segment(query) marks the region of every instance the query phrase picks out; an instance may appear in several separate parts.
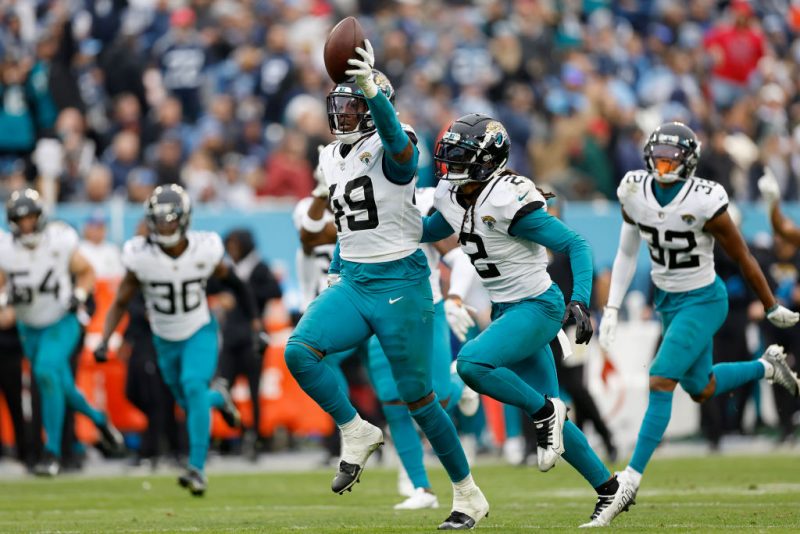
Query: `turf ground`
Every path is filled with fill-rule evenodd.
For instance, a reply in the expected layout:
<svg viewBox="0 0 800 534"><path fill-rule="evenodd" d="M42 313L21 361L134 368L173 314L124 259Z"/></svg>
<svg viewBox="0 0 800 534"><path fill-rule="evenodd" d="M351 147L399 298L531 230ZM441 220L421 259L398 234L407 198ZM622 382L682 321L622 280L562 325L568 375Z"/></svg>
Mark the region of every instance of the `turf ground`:
<svg viewBox="0 0 800 534"><path fill-rule="evenodd" d="M0 532L287 532L340 533L431 532L448 513L451 495L445 474L441 469L432 470L432 480L443 508L416 512L395 512L391 506L397 502L395 470L369 469L353 492L340 497L329 492L331 470L302 473L269 473L211 476L209 493L203 498L193 498L176 484L173 476L88 478L69 475L53 480L0 481ZM706 459L657 459L650 467L635 506L614 523L615 527L631 531L722 532L800 532L800 457L767 455L759 457L713 457ZM475 469L475 476L491 503L491 514L478 526L480 531L511 533L532 531L562 531L573 528L587 519L595 504L592 490L564 463L545 475L532 468L486 466Z"/></svg>

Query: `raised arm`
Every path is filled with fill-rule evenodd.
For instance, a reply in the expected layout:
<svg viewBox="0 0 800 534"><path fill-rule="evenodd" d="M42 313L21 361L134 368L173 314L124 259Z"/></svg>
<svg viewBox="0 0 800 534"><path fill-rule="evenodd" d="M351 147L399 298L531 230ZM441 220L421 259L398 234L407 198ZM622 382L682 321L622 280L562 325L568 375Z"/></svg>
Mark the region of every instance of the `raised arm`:
<svg viewBox="0 0 800 534"><path fill-rule="evenodd" d="M355 76L356 82L364 93L373 120L388 158L383 157L383 165L386 176L392 181L399 184L406 184L411 182L416 173L419 151L415 143L403 129L397 117L394 107L385 94L380 90L373 75L374 55L370 41L365 40L365 50L359 47L355 49L362 59L351 59L347 62L355 68L346 71L350 76Z"/></svg>
<svg viewBox="0 0 800 534"><path fill-rule="evenodd" d="M780 188L773 174L767 169L762 177L758 180L758 187L764 200L766 201L771 224L774 233L790 242L796 246L800 246L800 229L780 211Z"/></svg>

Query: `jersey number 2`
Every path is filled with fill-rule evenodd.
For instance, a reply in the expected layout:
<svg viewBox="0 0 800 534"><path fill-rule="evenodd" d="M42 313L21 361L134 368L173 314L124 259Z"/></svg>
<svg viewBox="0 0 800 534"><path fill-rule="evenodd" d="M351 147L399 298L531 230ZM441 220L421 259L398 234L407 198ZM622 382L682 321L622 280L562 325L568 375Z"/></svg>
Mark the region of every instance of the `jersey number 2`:
<svg viewBox="0 0 800 534"><path fill-rule="evenodd" d="M683 232L668 230L664 232L664 242L672 242L676 240L686 240L686 246L682 248L664 250L661 246L658 229L638 223L639 231L651 235L648 244L652 261L660 265L663 265L670 269L684 269L698 267L700 263L698 255L693 255L689 254L697 245L694 233L690 231ZM678 254L686 254L681 261L678 259ZM665 259L665 252L668 252L668 263Z"/></svg>
<svg viewBox="0 0 800 534"><path fill-rule="evenodd" d="M479 235L463 232L459 236L459 242L466 248L469 242L476 247L476 252L466 252L469 258L481 278L494 278L501 275L495 264L486 262L481 265L476 264L476 260L486 260L488 256L483 242Z"/></svg>
<svg viewBox="0 0 800 534"><path fill-rule="evenodd" d="M376 228L379 224L377 208L375 201L373 185L369 176L360 176L346 183L343 198L348 207L351 212L366 211L367 219L357 219L355 214L350 214L345 217L349 230L354 231L367 230ZM338 200L333 198L336 188L335 183L330 189L331 205L333 209L337 231L342 232L341 217L345 214L344 209ZM354 200L354 192L361 187L363 192L363 200Z"/></svg>

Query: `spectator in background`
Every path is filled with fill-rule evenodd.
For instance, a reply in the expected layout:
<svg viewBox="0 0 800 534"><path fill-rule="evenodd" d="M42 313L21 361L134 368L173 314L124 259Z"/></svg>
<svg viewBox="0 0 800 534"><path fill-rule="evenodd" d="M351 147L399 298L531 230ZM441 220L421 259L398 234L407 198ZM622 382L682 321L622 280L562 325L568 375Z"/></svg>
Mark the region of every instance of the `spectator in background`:
<svg viewBox="0 0 800 534"><path fill-rule="evenodd" d="M128 184L128 176L131 171L139 165L140 159L140 147L139 138L137 134L131 131L124 130L117 134L113 139L112 145L107 150L103 157L103 162L110 168L112 176L112 189L114 193L118 193L124 190Z"/></svg>
<svg viewBox="0 0 800 534"><path fill-rule="evenodd" d="M27 375L27 386L23 380L22 362L24 354L16 324L15 312L13 307L2 304L0 308L0 390L6 402L14 431L15 451L17 459L30 470L40 459L42 452L40 401L38 392L34 388L32 377ZM29 391L32 404L29 411L30 419L26 418L23 408L23 391L26 387ZM4 293L0 298L8 298Z"/></svg>
<svg viewBox="0 0 800 534"><path fill-rule="evenodd" d="M253 331L240 305L231 293L220 294L221 307L226 311L222 328L223 345L219 364L219 375L232 384L237 376L244 375L248 382L253 409L253 426L245 430L245 452L254 460L257 456L257 442L263 440L259 430L261 421L260 398L260 385L264 354L254 351ZM246 229L236 229L228 233L224 239L226 251L233 263L235 274L246 284L253 295L261 318L266 317L268 302L280 299L282 295L280 287L268 266L259 256L252 233Z"/></svg>
<svg viewBox="0 0 800 534"><path fill-rule="evenodd" d="M85 178L83 189L84 193L83 200L93 203L99 203L108 201L111 196L113 184L113 178L110 170L107 166L98 163L92 166Z"/></svg>
<svg viewBox="0 0 800 534"><path fill-rule="evenodd" d="M95 210L86 220L83 227L83 238L79 244L78 250L91 265L98 280L119 280L124 274L124 269L121 260L121 251L116 245L106 240L107 221L105 213L101 210Z"/></svg>
<svg viewBox="0 0 800 534"><path fill-rule="evenodd" d="M127 189L127 198L129 202L136 203L143 203L150 195L155 188L157 179L155 172L147 167L136 167L128 174Z"/></svg>
<svg viewBox="0 0 800 534"><path fill-rule="evenodd" d="M779 304L791 306L796 309L800 302L800 254L796 246L779 235L773 233L773 247L760 251L757 257ZM764 346L775 343L782 345L787 355L787 362L796 372L800 367L800 331L793 329L780 330L767 321L759 321ZM779 421L779 442L785 442L792 439L797 426L794 421L795 414L800 410L800 402L775 384L773 390ZM756 320L761 320L760 314L754 314Z"/></svg>
<svg viewBox="0 0 800 534"><path fill-rule="evenodd" d="M153 46L152 59L161 73L163 87L181 102L185 119L191 123L197 120L202 112L201 90L206 62L206 47L195 27L196 19L195 13L190 7L180 7L172 12L170 19L170 31Z"/></svg>
<svg viewBox="0 0 800 534"><path fill-rule="evenodd" d="M202 203L209 202L215 200L217 196L217 191L220 184L220 178L218 174L218 170L214 160L209 153L204 150L200 149L194 152L189 158L181 173L181 181L184 185L193 202Z"/></svg>
<svg viewBox="0 0 800 534"><path fill-rule="evenodd" d="M298 200L309 196L314 186L314 182L311 165L306 158L307 150L307 140L300 134L293 131L287 131L280 145L267 161L264 181L257 189L257 196L288 197Z"/></svg>
<svg viewBox="0 0 800 534"><path fill-rule="evenodd" d="M177 132L168 131L163 134L157 144L152 148L155 152L152 166L155 172L157 185L162 185L174 183L181 184L181 168L183 161L183 145L180 136Z"/></svg>
<svg viewBox="0 0 800 534"><path fill-rule="evenodd" d="M766 53L766 43L762 33L753 22L753 8L748 0L733 0L730 4L730 13L733 23L722 23L708 33L704 40L704 45L710 56L713 68L711 83L712 96L716 105L724 108L730 106L733 102L746 94L747 85L760 60Z"/></svg>
<svg viewBox="0 0 800 534"><path fill-rule="evenodd" d="M59 178L58 201L82 200L84 195L84 181L96 161L95 151L96 147L94 142L85 136L85 124L84 117L77 108L66 108L59 114L55 127L55 133L63 148L63 170Z"/></svg>
<svg viewBox="0 0 800 534"><path fill-rule="evenodd" d="M6 56L0 66L0 156L6 165L18 159L28 161L36 143L37 135L37 123L35 113L35 105L26 86L25 82L27 73L20 59Z"/></svg>

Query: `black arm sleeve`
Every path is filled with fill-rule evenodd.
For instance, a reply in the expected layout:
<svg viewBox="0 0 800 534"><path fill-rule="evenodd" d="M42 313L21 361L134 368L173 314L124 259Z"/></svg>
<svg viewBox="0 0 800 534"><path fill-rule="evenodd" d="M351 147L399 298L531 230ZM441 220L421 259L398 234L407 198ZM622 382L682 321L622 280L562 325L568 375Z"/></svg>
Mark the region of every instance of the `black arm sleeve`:
<svg viewBox="0 0 800 534"><path fill-rule="evenodd" d="M224 286L231 290L237 300L246 319L251 320L259 316L257 311L255 299L252 293L247 286L234 272L232 268L228 268L228 275L220 280Z"/></svg>

